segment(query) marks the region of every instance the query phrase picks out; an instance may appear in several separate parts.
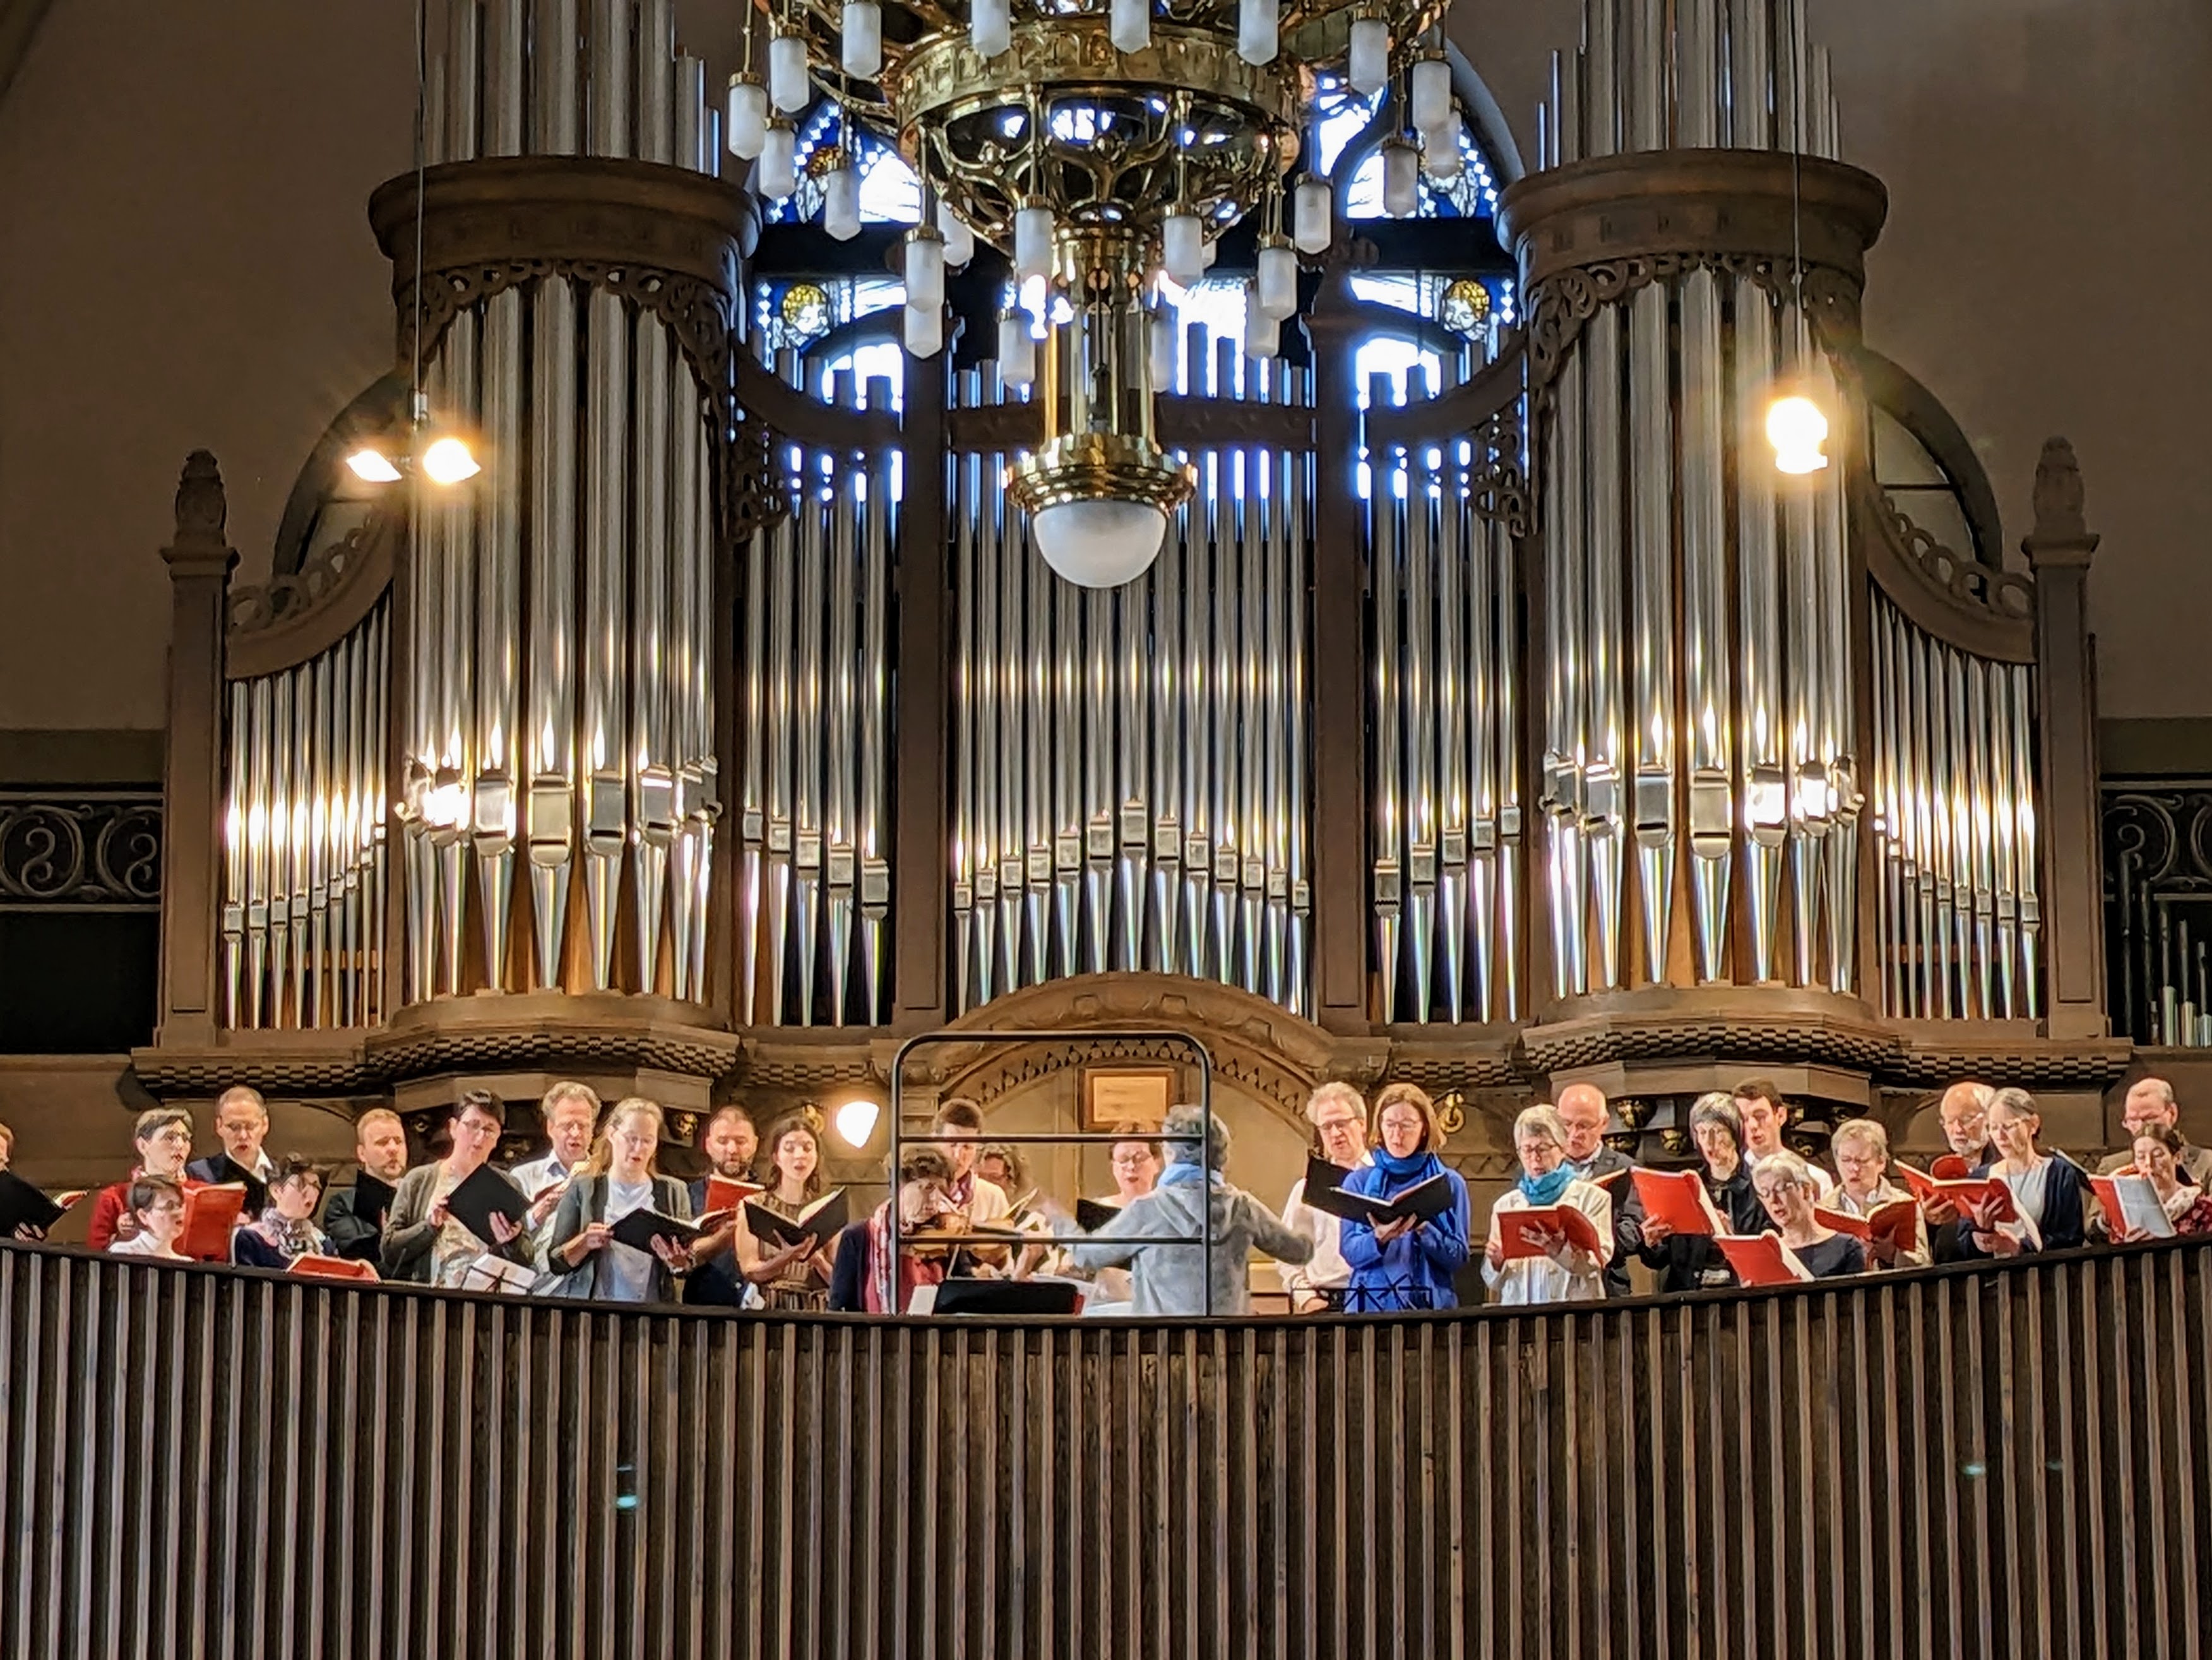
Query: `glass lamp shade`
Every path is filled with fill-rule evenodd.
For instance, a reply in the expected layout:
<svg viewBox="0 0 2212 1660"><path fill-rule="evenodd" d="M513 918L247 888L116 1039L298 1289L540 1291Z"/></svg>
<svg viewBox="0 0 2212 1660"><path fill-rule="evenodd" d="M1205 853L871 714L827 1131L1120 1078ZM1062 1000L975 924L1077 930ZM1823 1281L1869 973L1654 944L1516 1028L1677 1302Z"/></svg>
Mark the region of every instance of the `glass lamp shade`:
<svg viewBox="0 0 2212 1660"><path fill-rule="evenodd" d="M1439 127L1451 109L1451 85L1449 62L1437 57L1420 59L1413 65L1410 76L1410 120L1415 128L1425 133Z"/></svg>
<svg viewBox="0 0 2212 1660"><path fill-rule="evenodd" d="M970 45L986 60L1004 53L1011 45L1011 0L973 0L970 27Z"/></svg>
<svg viewBox="0 0 2212 1660"><path fill-rule="evenodd" d="M1255 65L1263 65L1273 61L1278 54L1279 43L1279 12L1278 0L1240 0L1238 20L1238 54L1243 60Z"/></svg>
<svg viewBox="0 0 2212 1660"><path fill-rule="evenodd" d="M366 483L384 483L399 481L402 476L399 468L382 451L372 446L363 446L347 456L346 465L356 477Z"/></svg>
<svg viewBox="0 0 2212 1660"><path fill-rule="evenodd" d="M806 108L811 95L808 73L805 40L799 35L776 35L769 42L769 94L775 110L792 114Z"/></svg>
<svg viewBox="0 0 2212 1660"><path fill-rule="evenodd" d="M860 228L858 173L842 155L837 164L823 175L823 199L822 222L824 231L836 240L848 240L857 235Z"/></svg>
<svg viewBox="0 0 2212 1660"><path fill-rule="evenodd" d="M1148 363L1152 386L1155 392L1173 392L1177 380L1178 329L1175 310L1164 303L1158 307L1147 327Z"/></svg>
<svg viewBox="0 0 2212 1660"><path fill-rule="evenodd" d="M1169 215L1163 224L1163 265L1168 277L1180 285L1188 286L1198 280L1206 268L1203 223L1196 215L1179 212Z"/></svg>
<svg viewBox="0 0 2212 1660"><path fill-rule="evenodd" d="M922 307L908 304L903 307L902 336L905 349L911 356L927 359L938 354L944 345L944 313L941 306Z"/></svg>
<svg viewBox="0 0 2212 1660"><path fill-rule="evenodd" d="M1385 141L1381 147L1382 167L1382 202L1386 213L1394 217L1412 217L1418 212L1420 159L1419 150L1400 137Z"/></svg>
<svg viewBox="0 0 2212 1660"><path fill-rule="evenodd" d="M1390 38L1387 24L1379 19L1360 18L1352 22L1349 34L1346 78L1353 91L1365 98L1381 91L1389 78Z"/></svg>
<svg viewBox="0 0 2212 1660"><path fill-rule="evenodd" d="M1041 556L1055 573L1073 584L1087 588L1116 588L1140 576L1155 561L1163 545L1169 517L1163 509L1146 502L1106 497L1082 498L1054 503L1037 509L1032 516L1032 534Z"/></svg>
<svg viewBox="0 0 2212 1660"><path fill-rule="evenodd" d="M908 234L903 248L903 269L907 303L910 306L935 307L943 306L945 295L945 242L927 227L918 227Z"/></svg>
<svg viewBox="0 0 2212 1660"><path fill-rule="evenodd" d="M876 0L844 0L841 18L841 66L847 76L863 81L874 79L883 66L881 13Z"/></svg>
<svg viewBox="0 0 2212 1660"><path fill-rule="evenodd" d="M1015 218L1013 240L1013 266L1018 283L1038 277L1050 280L1053 266L1054 214L1050 207L1035 204L1018 210Z"/></svg>
<svg viewBox="0 0 2212 1660"><path fill-rule="evenodd" d="M1003 313L999 322L998 352L1001 378L1005 384L1020 390L1032 385L1036 376L1037 355L1028 313L1017 309Z"/></svg>
<svg viewBox="0 0 2212 1660"><path fill-rule="evenodd" d="M1274 357L1279 350L1280 321L1266 312L1253 295L1249 293L1243 347L1247 356L1256 360Z"/></svg>
<svg viewBox="0 0 2212 1660"><path fill-rule="evenodd" d="M964 267L974 258L975 242L973 232L948 204L940 202L936 209L935 222L943 242L943 258L945 265L955 269Z"/></svg>
<svg viewBox="0 0 2212 1660"><path fill-rule="evenodd" d="M757 165L758 188L764 197L779 200L789 198L796 190L795 130L786 122L772 123L765 131L763 149Z"/></svg>
<svg viewBox="0 0 2212 1660"><path fill-rule="evenodd" d="M1152 38L1151 0L1109 0L1109 39L1115 50L1124 52L1134 52L1145 50L1150 46Z"/></svg>
<svg viewBox="0 0 2212 1660"><path fill-rule="evenodd" d="M1286 319L1296 312L1297 301L1297 257L1289 244L1278 238L1262 241L1258 255L1255 298L1257 310L1271 319Z"/></svg>
<svg viewBox="0 0 2212 1660"><path fill-rule="evenodd" d="M1443 181L1457 179L1464 171L1464 159L1462 148L1462 122L1457 110L1447 111L1446 119L1436 127L1424 130L1423 139L1425 165L1431 178Z"/></svg>
<svg viewBox="0 0 2212 1660"><path fill-rule="evenodd" d="M1328 180L1310 176L1301 179L1293 192L1294 246L1299 252L1316 255L1326 251L1332 240L1333 196Z"/></svg>
<svg viewBox="0 0 2212 1660"><path fill-rule="evenodd" d="M765 87L757 81L734 76L728 89L726 143L732 155L748 161L758 159L764 142L768 113L768 99Z"/></svg>

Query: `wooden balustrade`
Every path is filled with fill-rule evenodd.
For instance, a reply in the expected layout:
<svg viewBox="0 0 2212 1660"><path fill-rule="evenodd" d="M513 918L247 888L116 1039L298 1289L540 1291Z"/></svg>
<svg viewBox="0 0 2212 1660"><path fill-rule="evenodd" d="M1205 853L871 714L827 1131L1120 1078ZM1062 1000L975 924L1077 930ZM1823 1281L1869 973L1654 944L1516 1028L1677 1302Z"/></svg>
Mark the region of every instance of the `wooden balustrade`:
<svg viewBox="0 0 2212 1660"><path fill-rule="evenodd" d="M0 1651L15 1657L840 1656L965 1657L1684 1656L2195 1654L2203 1639L2212 1495L2212 1258L2185 1244L1832 1284L1799 1292L1417 1319L1135 1324L883 1322L642 1313L315 1283L0 1247Z"/></svg>

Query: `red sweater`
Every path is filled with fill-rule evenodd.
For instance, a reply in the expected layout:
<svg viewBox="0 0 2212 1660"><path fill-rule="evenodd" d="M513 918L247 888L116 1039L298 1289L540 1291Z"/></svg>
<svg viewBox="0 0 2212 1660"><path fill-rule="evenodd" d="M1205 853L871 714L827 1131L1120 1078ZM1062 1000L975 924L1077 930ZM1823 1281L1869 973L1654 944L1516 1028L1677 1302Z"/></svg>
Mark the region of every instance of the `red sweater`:
<svg viewBox="0 0 2212 1660"><path fill-rule="evenodd" d="M133 1179L127 1179L100 1189L94 1197L88 1233L88 1245L92 1250L105 1252L116 1239L118 1224L126 1207L127 1197Z"/></svg>

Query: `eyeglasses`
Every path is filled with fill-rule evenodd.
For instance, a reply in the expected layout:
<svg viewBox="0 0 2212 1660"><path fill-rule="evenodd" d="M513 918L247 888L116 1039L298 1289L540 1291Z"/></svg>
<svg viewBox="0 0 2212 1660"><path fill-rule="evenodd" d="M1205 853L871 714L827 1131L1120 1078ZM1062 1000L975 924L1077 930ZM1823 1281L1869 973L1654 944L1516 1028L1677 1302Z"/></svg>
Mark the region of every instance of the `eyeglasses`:
<svg viewBox="0 0 2212 1660"><path fill-rule="evenodd" d="M1139 1168L1150 1161L1150 1155L1146 1152L1133 1155L1114 1155L1110 1162L1115 1168Z"/></svg>

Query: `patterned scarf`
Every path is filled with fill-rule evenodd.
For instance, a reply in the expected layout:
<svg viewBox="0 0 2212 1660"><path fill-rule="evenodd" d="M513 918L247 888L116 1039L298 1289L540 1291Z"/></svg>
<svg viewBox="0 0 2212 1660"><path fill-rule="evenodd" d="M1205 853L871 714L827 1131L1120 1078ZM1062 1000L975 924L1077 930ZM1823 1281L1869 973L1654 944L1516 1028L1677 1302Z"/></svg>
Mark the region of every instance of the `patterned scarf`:
<svg viewBox="0 0 2212 1660"><path fill-rule="evenodd" d="M283 1217L276 1206L267 1207L252 1230L289 1261L307 1254L324 1254L326 1250L326 1237L309 1220L291 1221Z"/></svg>

